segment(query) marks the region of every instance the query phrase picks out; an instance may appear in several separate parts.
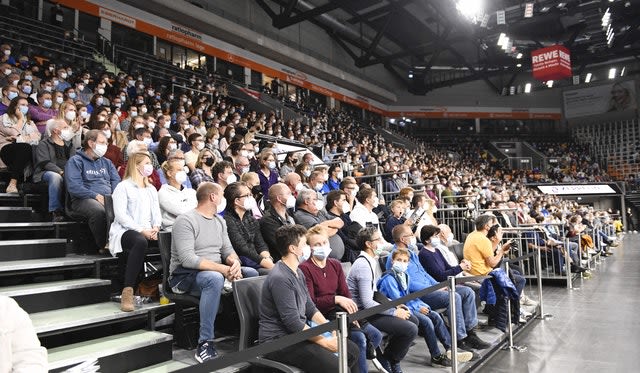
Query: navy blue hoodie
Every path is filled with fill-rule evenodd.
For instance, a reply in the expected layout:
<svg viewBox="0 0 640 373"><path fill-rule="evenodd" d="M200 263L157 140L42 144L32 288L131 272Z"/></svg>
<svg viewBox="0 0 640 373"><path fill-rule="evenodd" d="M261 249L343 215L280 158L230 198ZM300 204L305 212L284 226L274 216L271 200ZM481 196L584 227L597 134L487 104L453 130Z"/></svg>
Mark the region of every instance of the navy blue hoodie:
<svg viewBox="0 0 640 373"><path fill-rule="evenodd" d="M109 159L102 157L94 160L81 150L67 161L64 174L67 189L73 200L78 199L94 199L98 194L105 195L110 195L121 180L113 164Z"/></svg>

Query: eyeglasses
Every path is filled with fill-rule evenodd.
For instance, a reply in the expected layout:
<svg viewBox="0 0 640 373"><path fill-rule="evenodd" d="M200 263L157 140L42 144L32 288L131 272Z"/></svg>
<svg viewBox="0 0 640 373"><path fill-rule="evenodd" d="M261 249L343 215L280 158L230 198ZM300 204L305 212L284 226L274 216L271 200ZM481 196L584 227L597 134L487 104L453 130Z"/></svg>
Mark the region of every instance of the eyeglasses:
<svg viewBox="0 0 640 373"><path fill-rule="evenodd" d="M373 238L370 240L369 241L369 242L373 242L382 240L382 237L376 237L378 238Z"/></svg>
<svg viewBox="0 0 640 373"><path fill-rule="evenodd" d="M244 194L246 195L242 195L236 198L241 199L246 197L250 197L253 195L249 194Z"/></svg>

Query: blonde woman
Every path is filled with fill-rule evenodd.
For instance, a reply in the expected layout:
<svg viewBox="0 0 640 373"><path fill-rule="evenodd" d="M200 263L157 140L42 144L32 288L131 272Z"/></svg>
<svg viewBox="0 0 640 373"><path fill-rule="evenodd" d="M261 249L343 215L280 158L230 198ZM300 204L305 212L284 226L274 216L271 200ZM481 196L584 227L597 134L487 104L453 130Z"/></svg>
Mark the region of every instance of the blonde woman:
<svg viewBox="0 0 640 373"><path fill-rule="evenodd" d="M171 158L162 164L162 169L168 183L162 185L158 193L159 200L162 217L162 225L163 229L171 229L177 216L196 208L197 204L196 193L195 189L184 187L182 184L186 181L188 176L184 169L184 160L176 158Z"/></svg>
<svg viewBox="0 0 640 373"><path fill-rule="evenodd" d="M148 178L154 170L148 152L138 152L130 155L124 177L113 192L113 202L114 218L109 234L109 249L113 257L123 252L127 254L120 260L126 260L126 264L124 276L124 286L121 299L121 310L127 312L134 311L133 290L139 273L143 266L145 254L149 241L157 241L162 220L157 191Z"/></svg>
<svg viewBox="0 0 640 373"><path fill-rule="evenodd" d="M215 182L212 172L212 168L215 162L214 154L209 149L205 148L206 149L201 150L196 162L194 171L190 174L190 180L194 189L197 189L199 184L203 182Z"/></svg>
<svg viewBox="0 0 640 373"><path fill-rule="evenodd" d="M77 109L74 103L68 101L63 103L59 106L59 110L56 119L62 119L68 124L72 131L74 135L71 141L74 148L80 148L82 145L82 135L89 129L83 128L82 123L82 118L77 115Z"/></svg>
<svg viewBox="0 0 640 373"><path fill-rule="evenodd" d="M41 135L38 129L28 116L28 100L19 96L11 100L6 112L1 118L0 131L0 166L6 166L10 174L10 182L6 189L6 193L18 193L17 182L23 180L26 167L31 164L32 158L32 149L31 145L37 145L40 139Z"/></svg>

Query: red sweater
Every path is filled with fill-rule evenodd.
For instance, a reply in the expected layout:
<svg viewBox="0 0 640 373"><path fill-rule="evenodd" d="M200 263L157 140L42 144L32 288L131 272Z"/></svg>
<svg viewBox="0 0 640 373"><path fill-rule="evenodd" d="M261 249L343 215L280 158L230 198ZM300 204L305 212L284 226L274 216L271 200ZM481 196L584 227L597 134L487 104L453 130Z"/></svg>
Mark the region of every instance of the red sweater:
<svg viewBox="0 0 640 373"><path fill-rule="evenodd" d="M298 266L305 276L306 285L309 291L310 297L320 312L326 316L335 310L335 295L351 298L341 264L338 260L328 257L325 267L321 268L316 265L311 258Z"/></svg>

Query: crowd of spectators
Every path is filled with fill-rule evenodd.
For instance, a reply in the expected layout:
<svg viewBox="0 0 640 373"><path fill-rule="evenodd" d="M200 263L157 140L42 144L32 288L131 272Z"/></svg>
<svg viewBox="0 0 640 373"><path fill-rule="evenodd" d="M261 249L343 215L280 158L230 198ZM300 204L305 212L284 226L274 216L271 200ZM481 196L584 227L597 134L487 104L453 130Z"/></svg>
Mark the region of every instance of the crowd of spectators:
<svg viewBox="0 0 640 373"><path fill-rule="evenodd" d="M547 157L556 160L555 164L549 167L546 173L547 178L552 181L567 183L578 182L594 182L611 181L605 170L601 168L599 163L590 154L589 147L573 142L535 142L531 144Z"/></svg>
<svg viewBox="0 0 640 373"><path fill-rule="evenodd" d="M143 265L145 251L163 229L173 231L170 286L174 292L200 295L201 326L196 359L200 362L215 358L214 322L224 284L243 277L269 275L261 305L260 340L267 341L333 318L337 307L351 312L379 305L373 294L378 289L391 299L434 285L448 274L483 273L499 264L489 233L494 221L476 222L478 253L460 261L446 248L452 243L447 225L438 227L438 208L464 207L475 220L479 209L495 209L503 225L560 221L576 229L610 217L525 187L528 174L505 168L490 159L480 146L460 146L455 154L423 143L410 152L362 129L353 117L338 110L320 109L300 120L285 120L273 112L257 113L227 95L225 87L214 79L192 78L190 90L171 90L142 76L80 70L69 66L42 65L26 56L19 56L20 63L3 62L0 66L1 91L0 157L11 177L6 192L16 194L27 179L48 184L49 210L54 221L63 220L68 213L88 221L97 249L121 258L124 281L121 302L122 311L134 311L133 290ZM390 335L389 343L376 354L378 362L390 372L401 372L400 364L419 329L423 331L433 365L449 366L451 338L434 308L450 309L448 294L437 291L403 307L394 308L371 318L353 332L349 352L351 371L366 371L365 340L380 348L380 330ZM463 350L458 360L473 358L472 350L490 347L475 332L478 323L474 288L460 285L457 290L457 337ZM334 371L336 345L334 336L314 339L274 358L287 359L312 371ZM556 150L570 172L564 177L600 177L600 170L577 149ZM111 194L115 219L107 231L105 205ZM304 150L285 153L279 143L281 139L315 151ZM353 262L353 268L346 277L336 262ZM554 232L541 232L549 250L561 248L547 237ZM592 238L615 246L612 233ZM317 282L319 271L334 280L330 285ZM386 267L374 258L387 255ZM508 206L512 217L499 212ZM519 294L520 302L529 302Z"/></svg>

